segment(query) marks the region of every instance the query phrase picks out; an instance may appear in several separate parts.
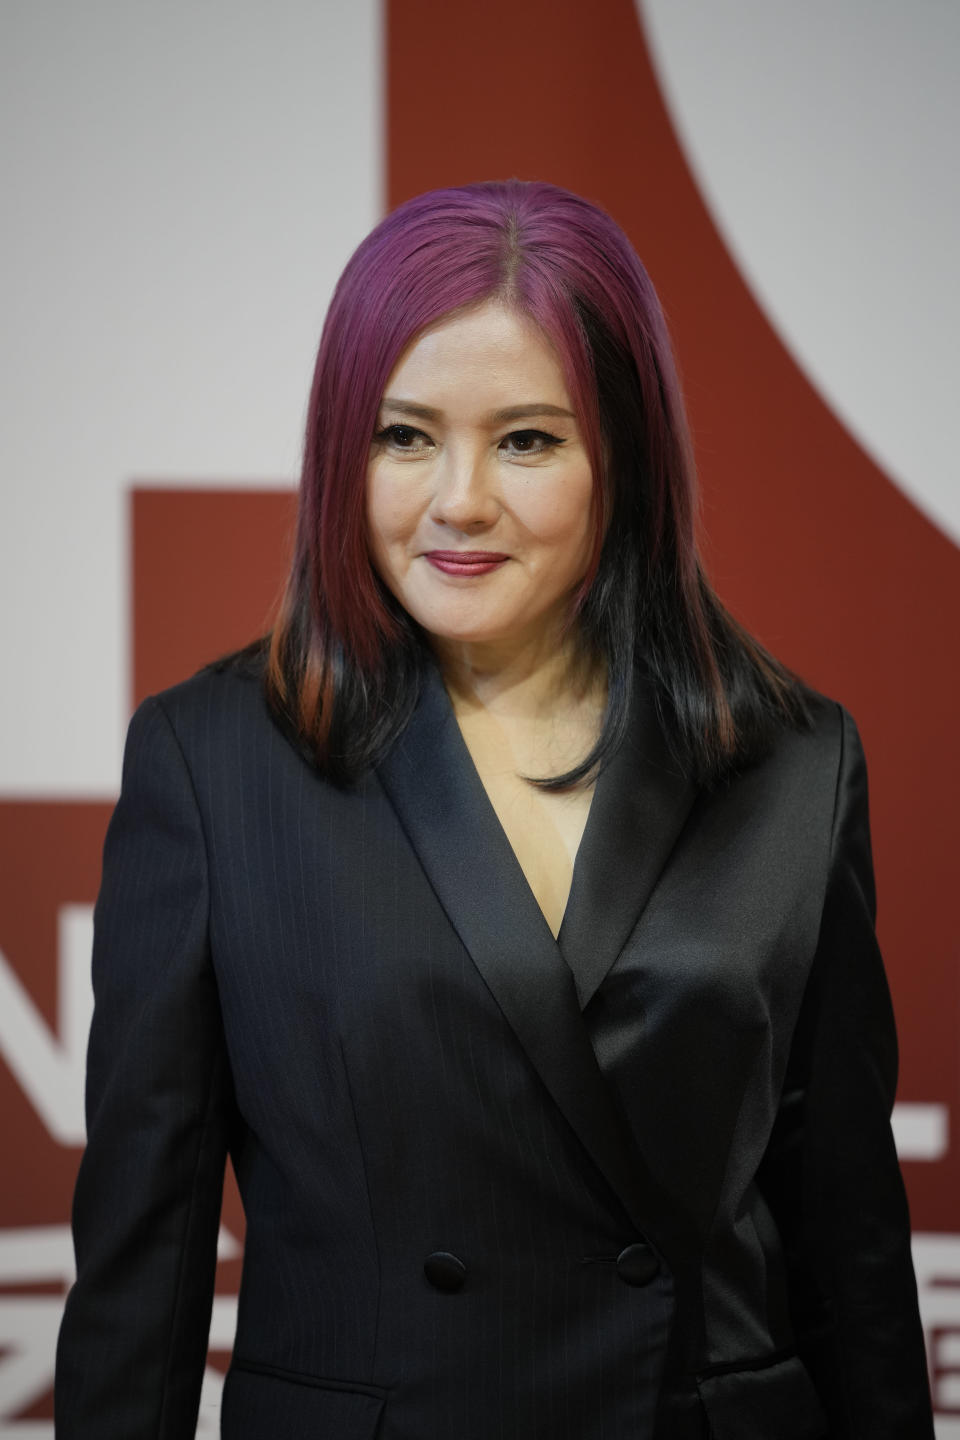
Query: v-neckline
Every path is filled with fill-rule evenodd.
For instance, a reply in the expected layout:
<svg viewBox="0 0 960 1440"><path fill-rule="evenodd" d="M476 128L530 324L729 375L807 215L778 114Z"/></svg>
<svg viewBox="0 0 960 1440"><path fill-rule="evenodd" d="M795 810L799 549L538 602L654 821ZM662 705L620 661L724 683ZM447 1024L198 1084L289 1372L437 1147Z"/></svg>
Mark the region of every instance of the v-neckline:
<svg viewBox="0 0 960 1440"><path fill-rule="evenodd" d="M438 667L432 666L427 684L437 688L437 699L447 710L450 736L485 816L484 831L499 841L502 866L510 866L529 906L566 969L572 972L581 1006L586 1005L621 950L689 812L695 792L670 753L649 686L638 680L634 688L630 718L624 740L599 774L573 862L570 883L558 932L555 936L484 783L457 720L454 707Z"/></svg>
<svg viewBox="0 0 960 1440"><path fill-rule="evenodd" d="M438 668L429 665L417 710L390 755L377 769L395 800L403 796L402 817L422 860L429 856L431 876L443 903L471 949L484 948L529 965L537 952L537 968L573 977L580 1008L585 1007L618 956L645 905L690 811L696 790L671 757L650 687L642 680L636 685L626 737L598 778L572 870L571 883L558 935L554 936L486 790L458 724Z"/></svg>
<svg viewBox="0 0 960 1440"><path fill-rule="evenodd" d="M457 719L455 708L448 693L447 697L457 732L463 745L465 763L470 766L482 789L486 802L507 847L522 875L525 884L555 943L559 943L559 935L563 928L574 887L574 878L584 839L594 814L598 788L602 780L601 775L594 784L587 808L587 813L573 854L558 932L555 936L548 914L541 904L533 883L527 873L521 856L499 811L495 798L484 779L473 753Z"/></svg>
<svg viewBox="0 0 960 1440"><path fill-rule="evenodd" d="M520 855L498 810L497 805L485 781L457 716L455 703L446 686L439 666L433 664L429 683L439 686L440 696L446 703L452 723L452 732L459 741L462 751L462 759L482 792L489 817L495 824L504 846L520 874L524 886L546 929L562 956L559 940L569 911L578 862L583 850L583 842L596 811L597 792L603 780L602 773L594 784L584 824L574 852L570 870L570 879L556 936L523 864Z"/></svg>

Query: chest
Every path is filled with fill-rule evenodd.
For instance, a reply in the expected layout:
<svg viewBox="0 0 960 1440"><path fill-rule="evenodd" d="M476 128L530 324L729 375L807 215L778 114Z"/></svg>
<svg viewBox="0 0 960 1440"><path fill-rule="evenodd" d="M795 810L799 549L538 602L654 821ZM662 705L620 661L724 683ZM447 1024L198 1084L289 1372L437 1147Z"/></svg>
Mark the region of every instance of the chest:
<svg viewBox="0 0 960 1440"><path fill-rule="evenodd" d="M554 936L558 934L569 896L575 859L585 829L593 794L594 786L563 792L545 791L514 774L492 770L486 774L479 772L492 807L528 884Z"/></svg>
<svg viewBox="0 0 960 1440"><path fill-rule="evenodd" d="M363 796L289 794L286 805L265 793L260 810L270 823L224 834L213 824L211 943L238 1103L249 1126L278 1154L306 1134L312 1152L337 1157L357 1122L385 1187L397 1174L428 1173L455 1138L477 1162L477 1185L490 1174L520 1174L523 1189L536 1194L545 1132L556 1149L549 1173L583 1173L582 1161L536 1075L538 1048L560 1046L554 1010L571 987L558 951L551 974L539 965L539 951L556 947L533 923L533 903L505 849L471 843L466 816L443 837L442 866L457 876L456 897L438 895L434 861L415 849L386 796L372 783ZM704 1207L712 1206L734 1127L755 1074L779 1075L816 926L790 917L795 895L771 906L762 884L771 837L742 834L727 865L696 834L681 843L623 944L611 933L611 916L590 904L589 942L610 968L582 1016L577 1017L638 1136L656 1155L670 1185L704 1194ZM528 1029L516 1030L517 1015L490 986L491 956L508 972ZM576 1077L576 1056L567 1057L561 1069ZM769 1021L774 1012L784 1027L778 1038ZM623 890L619 903L634 906L637 899Z"/></svg>
<svg viewBox="0 0 960 1440"><path fill-rule="evenodd" d="M555 795L491 777L485 816L482 797L418 790L419 811L400 816L375 776L350 794L326 786L292 758L288 774L262 772L241 803L232 787L204 816L210 847L212 953L226 1020L248 1028L251 1013L277 1038L263 1053L287 1064L295 1034L313 1056L323 1035L338 1032L376 1058L401 1012L428 1034L444 1015L457 1033L481 1012L500 1024L481 970L485 950L497 951L522 987L534 986L538 954L550 950L557 985L586 958L604 975L603 995L584 1017L599 1024L602 1012L644 1022L646 1058L652 1054L653 1030L675 1043L694 1023L700 1048L703 1028L729 1038L763 1025L774 987L791 986L814 937L819 891L796 852L793 828L774 823L762 807L733 818L702 810L663 863L643 864L652 839L598 808L582 847L567 934L566 965L537 922L533 900L559 924L591 802L590 792Z"/></svg>
<svg viewBox="0 0 960 1440"><path fill-rule="evenodd" d="M590 750L596 735L596 716L588 713L566 717L563 722L547 728L512 724L499 717L475 711L458 717L460 732L486 796L527 883L555 938L559 933L570 892L575 861L591 809L595 782L554 791L532 782L537 778L567 772Z"/></svg>

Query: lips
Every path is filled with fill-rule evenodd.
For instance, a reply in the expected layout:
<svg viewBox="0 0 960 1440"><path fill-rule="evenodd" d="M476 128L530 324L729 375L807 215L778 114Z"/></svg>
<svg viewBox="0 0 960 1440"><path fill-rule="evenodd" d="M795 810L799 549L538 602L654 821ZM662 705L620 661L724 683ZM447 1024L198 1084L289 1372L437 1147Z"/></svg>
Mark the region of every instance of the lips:
<svg viewBox="0 0 960 1440"><path fill-rule="evenodd" d="M487 551L437 551L425 552L424 558L437 569L447 575L464 577L484 575L498 568L510 558L506 553Z"/></svg>

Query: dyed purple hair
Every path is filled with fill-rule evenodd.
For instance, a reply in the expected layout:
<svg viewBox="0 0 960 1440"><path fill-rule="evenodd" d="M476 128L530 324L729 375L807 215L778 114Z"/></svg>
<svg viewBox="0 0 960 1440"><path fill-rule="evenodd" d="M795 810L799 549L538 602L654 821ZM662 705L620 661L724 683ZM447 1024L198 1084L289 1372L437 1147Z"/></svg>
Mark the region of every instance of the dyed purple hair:
<svg viewBox="0 0 960 1440"><path fill-rule="evenodd" d="M698 562L694 535L695 479L688 430L666 324L650 279L623 232L605 212L570 192L545 184L508 180L428 192L394 210L357 248L338 283L324 326L309 404L294 565L271 638L266 684L269 700L328 774L345 777L378 757L405 722L415 701L423 647L415 627L377 578L371 563L366 526L365 483L369 449L384 388L402 353L425 327L494 297L530 319L550 341L559 358L591 461L597 493L592 564L575 602L584 642L608 662L611 698L604 734L584 766L552 783L571 784L598 765L623 733L633 666L640 657L661 683L677 720L676 749L703 775L718 773L742 751L750 723L738 725L733 702L750 670L760 707L790 709L791 678L727 617L707 585ZM735 640L745 663L725 677L721 655Z"/></svg>

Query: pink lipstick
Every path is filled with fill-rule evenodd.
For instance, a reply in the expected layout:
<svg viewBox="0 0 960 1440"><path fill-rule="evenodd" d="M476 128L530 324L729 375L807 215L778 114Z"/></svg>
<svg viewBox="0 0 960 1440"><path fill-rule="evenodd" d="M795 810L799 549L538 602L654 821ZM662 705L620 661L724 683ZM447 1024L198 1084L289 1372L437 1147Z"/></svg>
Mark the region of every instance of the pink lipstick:
<svg viewBox="0 0 960 1440"><path fill-rule="evenodd" d="M492 572L507 561L511 557L500 552L484 551L446 551L438 550L425 553L424 557L436 568L446 574L453 576L478 576Z"/></svg>

